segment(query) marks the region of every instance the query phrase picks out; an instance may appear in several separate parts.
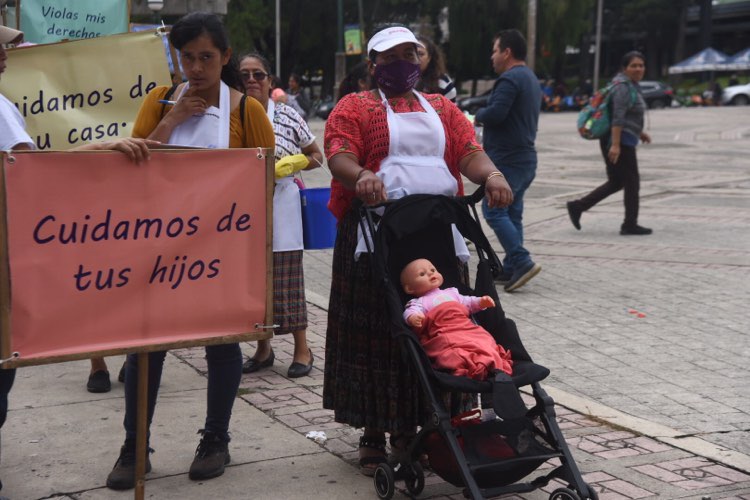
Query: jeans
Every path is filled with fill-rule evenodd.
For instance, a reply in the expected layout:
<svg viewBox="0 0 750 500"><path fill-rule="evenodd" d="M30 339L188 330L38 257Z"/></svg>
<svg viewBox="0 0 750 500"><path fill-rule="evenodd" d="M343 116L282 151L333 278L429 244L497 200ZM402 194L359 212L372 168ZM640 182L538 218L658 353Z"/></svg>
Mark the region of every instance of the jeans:
<svg viewBox="0 0 750 500"><path fill-rule="evenodd" d="M506 254L503 260L503 268L506 273L510 273L527 265L531 262L530 253L523 247L523 201L525 192L531 184L536 175L536 163L509 166L504 166L501 170L512 190L514 199L510 206L503 208L489 208L487 198L483 199L482 210L484 218L494 231Z"/></svg>
<svg viewBox="0 0 750 500"><path fill-rule="evenodd" d="M207 412L204 430L217 434L220 438L229 441L228 430L233 405L239 388L242 372L242 355L239 343L205 346L208 369ZM125 375L125 394L126 408L124 422L126 439L136 439L137 419L138 354L129 354L127 360ZM149 429L153 418L166 352L166 351L148 353L148 407L147 420Z"/></svg>
<svg viewBox="0 0 750 500"><path fill-rule="evenodd" d="M574 202L582 211L586 211L607 197L622 189L625 211L623 226L632 227L637 225L639 209L639 188L640 184L637 160L635 147L622 145L620 155L616 164L610 162L607 155L609 150L609 137L600 141L600 148L606 164L607 181L579 200Z"/></svg>

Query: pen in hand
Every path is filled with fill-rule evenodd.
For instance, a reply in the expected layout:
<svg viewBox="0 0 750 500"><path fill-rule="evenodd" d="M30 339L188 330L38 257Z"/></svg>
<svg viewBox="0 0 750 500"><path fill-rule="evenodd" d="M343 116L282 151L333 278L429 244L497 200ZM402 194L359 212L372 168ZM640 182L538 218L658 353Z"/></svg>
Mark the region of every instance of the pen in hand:
<svg viewBox="0 0 750 500"><path fill-rule="evenodd" d="M176 103L176 101L174 101L161 99L157 102L167 105L175 105Z"/></svg>

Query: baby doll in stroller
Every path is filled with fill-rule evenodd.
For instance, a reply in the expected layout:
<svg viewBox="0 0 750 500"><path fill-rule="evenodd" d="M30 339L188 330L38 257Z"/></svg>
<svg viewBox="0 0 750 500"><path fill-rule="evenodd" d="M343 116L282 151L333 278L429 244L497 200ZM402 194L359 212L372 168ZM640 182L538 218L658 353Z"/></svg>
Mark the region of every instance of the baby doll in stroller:
<svg viewBox="0 0 750 500"><path fill-rule="evenodd" d="M477 380L485 380L487 376L496 370L501 370L508 374L512 374L512 364L511 353L496 342L492 336L482 327L471 321L469 314L495 306L494 300L488 295L480 297L463 295L454 287L440 289L444 281L442 275L428 259L415 259L401 271L401 282L404 292L413 297L407 304L404 313L404 319L417 334L426 353L437 369L448 370L454 375L467 377Z"/></svg>

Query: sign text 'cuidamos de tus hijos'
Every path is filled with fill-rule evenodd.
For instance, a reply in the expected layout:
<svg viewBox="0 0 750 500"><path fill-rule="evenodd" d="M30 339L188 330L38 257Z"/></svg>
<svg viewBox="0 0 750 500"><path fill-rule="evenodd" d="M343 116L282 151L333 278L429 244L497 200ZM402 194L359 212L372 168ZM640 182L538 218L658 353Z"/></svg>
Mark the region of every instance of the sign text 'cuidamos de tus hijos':
<svg viewBox="0 0 750 500"><path fill-rule="evenodd" d="M102 350L229 335L250 331L265 320L266 296L266 225L265 160L257 158L257 150L152 151L151 159L137 166L120 153L14 153L13 163L3 162L6 185L8 252L11 281L11 313L12 349L26 357Z"/></svg>

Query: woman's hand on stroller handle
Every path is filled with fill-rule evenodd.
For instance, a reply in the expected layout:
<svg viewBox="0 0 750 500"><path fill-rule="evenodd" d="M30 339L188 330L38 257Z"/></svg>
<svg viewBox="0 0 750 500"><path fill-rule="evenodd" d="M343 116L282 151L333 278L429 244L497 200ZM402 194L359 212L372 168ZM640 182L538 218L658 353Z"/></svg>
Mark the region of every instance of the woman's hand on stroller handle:
<svg viewBox="0 0 750 500"><path fill-rule="evenodd" d="M509 206L513 201L513 194L511 188L503 175L498 170L489 174L484 183L485 193L490 208L505 207Z"/></svg>
<svg viewBox="0 0 750 500"><path fill-rule="evenodd" d="M370 170L363 168L357 175L355 183L355 194L367 205L374 205L379 204L387 200L387 196L384 184L380 178L375 173Z"/></svg>

